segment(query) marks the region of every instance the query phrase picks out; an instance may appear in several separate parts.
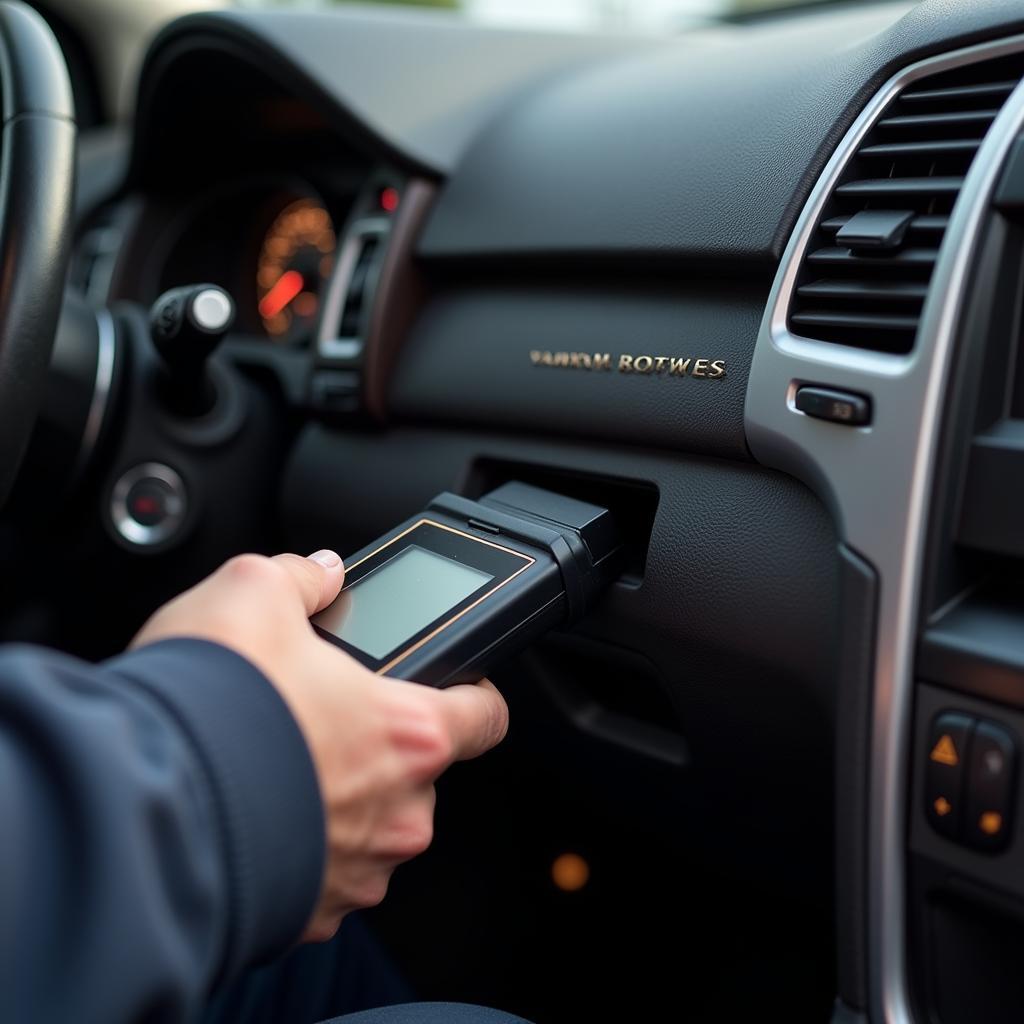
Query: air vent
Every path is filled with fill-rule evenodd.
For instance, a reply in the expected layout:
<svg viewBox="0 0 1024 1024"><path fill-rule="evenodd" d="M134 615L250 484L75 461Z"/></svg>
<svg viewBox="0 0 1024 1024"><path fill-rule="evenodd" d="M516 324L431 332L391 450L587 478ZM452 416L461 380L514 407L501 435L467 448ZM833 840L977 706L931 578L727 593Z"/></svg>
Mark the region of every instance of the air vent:
<svg viewBox="0 0 1024 1024"><path fill-rule="evenodd" d="M343 338L355 338L360 336L365 309L369 274L380 243L379 236L365 235L360 240L360 248L345 296L339 329L339 336Z"/></svg>
<svg viewBox="0 0 1024 1024"><path fill-rule="evenodd" d="M318 347L321 357L335 362L339 361L351 364L361 361L365 323L371 305L372 293L390 226L387 220L378 218L355 221L350 227L342 246L337 268L329 289L321 322Z"/></svg>
<svg viewBox="0 0 1024 1024"><path fill-rule="evenodd" d="M800 271L789 312L789 330L795 335L889 353L907 353L912 349L937 254L954 205L972 161L1004 102L1024 75L1024 54L1019 53L920 78L905 87L884 109L845 168L812 235Z"/></svg>

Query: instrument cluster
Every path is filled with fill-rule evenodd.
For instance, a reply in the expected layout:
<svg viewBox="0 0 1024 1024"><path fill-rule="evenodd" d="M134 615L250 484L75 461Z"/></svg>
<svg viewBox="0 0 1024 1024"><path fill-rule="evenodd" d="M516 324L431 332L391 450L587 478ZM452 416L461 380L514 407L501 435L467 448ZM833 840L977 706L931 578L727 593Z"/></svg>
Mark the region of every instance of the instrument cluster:
<svg viewBox="0 0 1024 1024"><path fill-rule="evenodd" d="M150 302L167 289L190 283L207 282L223 287L233 297L237 310L236 331L281 346L308 347L312 341L326 290L334 268L340 233L359 189L359 182L344 183L332 190L316 188L304 180L250 182L220 187L197 201L162 218L132 296Z"/></svg>

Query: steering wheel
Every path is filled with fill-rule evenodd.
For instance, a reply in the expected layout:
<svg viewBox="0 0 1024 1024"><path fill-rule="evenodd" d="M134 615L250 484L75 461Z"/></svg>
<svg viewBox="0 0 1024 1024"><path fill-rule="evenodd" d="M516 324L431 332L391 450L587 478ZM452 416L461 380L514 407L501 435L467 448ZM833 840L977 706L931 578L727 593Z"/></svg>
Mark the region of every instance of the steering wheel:
<svg viewBox="0 0 1024 1024"><path fill-rule="evenodd" d="M17 0L0 0L0 107L3 119L0 137L0 507L11 491L42 401L61 306L70 251L76 129L69 75L60 49L49 27L35 11Z"/></svg>

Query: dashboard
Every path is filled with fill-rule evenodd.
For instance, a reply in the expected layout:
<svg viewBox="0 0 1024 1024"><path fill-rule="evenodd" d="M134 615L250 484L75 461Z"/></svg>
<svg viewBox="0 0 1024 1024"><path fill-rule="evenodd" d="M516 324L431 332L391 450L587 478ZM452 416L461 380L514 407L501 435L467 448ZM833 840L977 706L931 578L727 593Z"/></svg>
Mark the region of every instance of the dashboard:
<svg viewBox="0 0 1024 1024"><path fill-rule="evenodd" d="M942 820L960 802L928 773L946 715L1008 745L1022 739L1019 493L1004 489L1020 470L1022 198L1005 170L1024 147L1024 11L1016 0L840 4L661 37L499 31L425 13L232 11L189 16L164 29L145 59L123 181L82 210L74 279L93 301L137 325L163 290L200 281L220 285L236 299L237 321L218 356L232 401L230 417L180 430L157 418L105 437L108 466L90 498L104 516L115 481L140 461L172 465L195 511L180 533L141 553L106 528L127 581L123 626L239 546L356 550L448 488L472 499L516 479L610 507L628 526L627 570L575 632L553 637L508 670L515 733L490 770L452 782L453 801L478 827L440 822L441 848L402 882L404 917L384 906L375 925L429 994L484 998L545 1021L679 1004L693 1020L742 1019L769 1007L799 1021L1021 1020L1023 787L1012 784L984 828L1017 828L997 850ZM573 908L529 880L562 846L589 850L599 885ZM679 993L679 962L717 981L714 998ZM594 937L610 923L636 936L635 950L610 950ZM593 974L645 979L641 996L626 982L595 993ZM690 918L708 939L654 940ZM457 958L444 955L424 922L440 917ZM505 923L485 951L471 939L495 926L487 906ZM509 816L487 810L489 786L500 789ZM653 872L661 877L638 908L633 892ZM102 175L83 156L81 178ZM245 452L229 465L227 440Z"/></svg>

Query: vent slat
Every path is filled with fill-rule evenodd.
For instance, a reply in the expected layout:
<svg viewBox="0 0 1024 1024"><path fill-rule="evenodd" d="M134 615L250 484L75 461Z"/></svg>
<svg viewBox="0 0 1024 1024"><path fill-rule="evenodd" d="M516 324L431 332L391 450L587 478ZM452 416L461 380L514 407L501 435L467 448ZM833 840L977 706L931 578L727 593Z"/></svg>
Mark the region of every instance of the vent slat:
<svg viewBox="0 0 1024 1024"><path fill-rule="evenodd" d="M888 331L912 331L916 329L918 320L917 316L907 316L872 313L835 312L831 311L807 310L792 315L791 320L795 323L805 326Z"/></svg>
<svg viewBox="0 0 1024 1024"><path fill-rule="evenodd" d="M880 127L888 129L897 129L929 127L989 126L998 114L998 110L985 110L969 111L948 112L894 116L880 121Z"/></svg>
<svg viewBox="0 0 1024 1024"><path fill-rule="evenodd" d="M856 180L841 185L836 189L836 193L843 196L857 196L864 197L922 195L955 195L962 189L964 178L958 176L940 177L926 177L871 179Z"/></svg>
<svg viewBox="0 0 1024 1024"><path fill-rule="evenodd" d="M811 252L807 257L807 262L811 264L854 267L878 267L903 266L910 267L915 266L928 267L933 265L937 257L937 250L930 248L912 248L876 256L866 256L856 255L848 249L836 247L826 247Z"/></svg>
<svg viewBox="0 0 1024 1024"><path fill-rule="evenodd" d="M912 282L879 282L836 279L834 280L819 280L800 286L797 290L801 297L813 299L827 299L850 300L923 302L927 294L927 284Z"/></svg>
<svg viewBox="0 0 1024 1024"><path fill-rule="evenodd" d="M949 223L949 217L941 215L923 215L915 218L911 223L910 230L943 234L947 230Z"/></svg>
<svg viewBox="0 0 1024 1024"><path fill-rule="evenodd" d="M948 227L949 221L949 216L933 215L922 215L914 218L908 228L908 232L913 232L935 234L943 234ZM822 230L831 233L835 233L850 220L851 216L838 216L822 222L820 226Z"/></svg>
<svg viewBox="0 0 1024 1024"><path fill-rule="evenodd" d="M877 352L904 354L912 352L938 255L956 203L976 156L1003 105L1024 77L1024 46L1019 50L923 75L889 101L849 157L803 253L788 312L790 329L802 337Z"/></svg>
<svg viewBox="0 0 1024 1024"><path fill-rule="evenodd" d="M899 99L904 103L970 100L991 98L1004 99L1009 96L1018 83L1017 79L997 82L942 88L910 91L903 94Z"/></svg>
<svg viewBox="0 0 1024 1024"><path fill-rule="evenodd" d="M927 141L888 143L868 146L860 151L860 155L872 157L924 157L932 155L942 156L976 152L980 146L980 139L952 139Z"/></svg>

